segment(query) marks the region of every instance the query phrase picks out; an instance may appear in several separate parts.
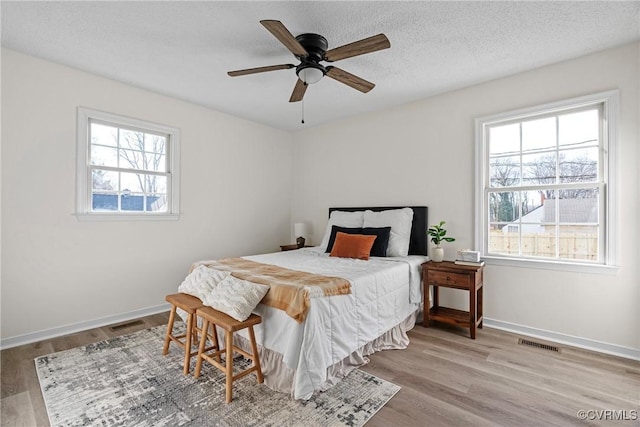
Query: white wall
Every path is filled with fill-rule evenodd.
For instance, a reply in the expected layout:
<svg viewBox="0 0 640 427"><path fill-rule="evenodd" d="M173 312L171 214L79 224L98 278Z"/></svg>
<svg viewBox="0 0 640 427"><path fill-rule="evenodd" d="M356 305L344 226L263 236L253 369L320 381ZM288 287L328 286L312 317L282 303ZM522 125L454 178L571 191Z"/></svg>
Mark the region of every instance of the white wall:
<svg viewBox="0 0 640 427"><path fill-rule="evenodd" d="M636 43L375 113L290 134L4 49L2 53L2 232L1 263L2 267L1 335L4 340L156 306L163 303L164 294L173 292L193 260L272 251L291 240L291 222L310 221L314 232L311 242L318 244L325 227L328 206L428 204L431 224L443 218L457 241L447 246L447 257L452 259L457 248L473 247L473 118L616 88L621 90L621 114L619 152L619 240L620 268L616 275L591 275L488 265L485 280L485 315L491 319L638 351L640 347L639 316L639 164L640 83L639 47ZM178 127L182 129L181 217L179 221L137 222L78 222L73 214L75 183L75 113L79 105ZM466 302L455 294L446 296L451 303L460 306Z"/></svg>
<svg viewBox="0 0 640 427"><path fill-rule="evenodd" d="M2 340L161 305L167 293L174 292L194 260L276 251L279 245L290 241L291 153L292 136L287 133L8 50L2 49ZM79 222L74 215L75 201L76 106L83 106L181 128L181 215L179 221L125 222Z"/></svg>
<svg viewBox="0 0 640 427"><path fill-rule="evenodd" d="M573 60L538 69L391 109L297 132L293 146L294 176L292 221L312 221L315 234L312 241L319 244L327 219L327 208L331 206L429 205L430 223L446 219L448 231L458 239L455 243L446 245L446 257L453 260L456 249L473 247L474 205L474 118L506 111L618 88L621 94L618 180L619 184L619 238L620 268L616 275L584 274L490 265L486 267L485 286L485 316L494 320L611 345L636 352L640 349L639 286L639 158L639 45L635 43ZM459 306L467 303L451 293L447 296L452 304Z"/></svg>

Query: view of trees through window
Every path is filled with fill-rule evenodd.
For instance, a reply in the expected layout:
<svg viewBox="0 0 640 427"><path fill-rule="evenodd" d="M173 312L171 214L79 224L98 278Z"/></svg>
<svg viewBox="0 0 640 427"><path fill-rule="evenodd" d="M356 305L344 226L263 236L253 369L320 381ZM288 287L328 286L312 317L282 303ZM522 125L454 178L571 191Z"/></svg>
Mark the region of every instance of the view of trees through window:
<svg viewBox="0 0 640 427"><path fill-rule="evenodd" d="M91 191L91 211L132 211L167 212L167 136L137 130L129 129L106 123L90 121L90 165L92 182Z"/></svg>
<svg viewBox="0 0 640 427"><path fill-rule="evenodd" d="M600 107L564 112L560 114L495 125L488 127L488 184L486 188L488 200L489 234L489 253L562 259L598 260L601 169L601 144Z"/></svg>

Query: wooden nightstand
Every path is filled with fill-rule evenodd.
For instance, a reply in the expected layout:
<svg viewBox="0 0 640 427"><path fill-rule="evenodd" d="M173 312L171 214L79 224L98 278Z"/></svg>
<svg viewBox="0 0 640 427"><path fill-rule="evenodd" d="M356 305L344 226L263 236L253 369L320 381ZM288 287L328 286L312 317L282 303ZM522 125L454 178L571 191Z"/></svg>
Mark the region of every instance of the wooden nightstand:
<svg viewBox="0 0 640 427"><path fill-rule="evenodd" d="M450 261L436 262L430 261L422 264L422 274L424 298L424 318L423 325L428 328L430 320L440 321L450 324L469 328L471 338L476 339L476 328L482 328L483 314L483 267L457 265ZM439 306L439 287L444 287L458 289L469 292L469 311L465 311ZM433 286L433 306L430 310L429 284Z"/></svg>
<svg viewBox="0 0 640 427"><path fill-rule="evenodd" d="M299 248L297 244L289 244L287 245L280 245L281 251L287 251L300 249ZM306 246L304 247L309 247L307 246Z"/></svg>

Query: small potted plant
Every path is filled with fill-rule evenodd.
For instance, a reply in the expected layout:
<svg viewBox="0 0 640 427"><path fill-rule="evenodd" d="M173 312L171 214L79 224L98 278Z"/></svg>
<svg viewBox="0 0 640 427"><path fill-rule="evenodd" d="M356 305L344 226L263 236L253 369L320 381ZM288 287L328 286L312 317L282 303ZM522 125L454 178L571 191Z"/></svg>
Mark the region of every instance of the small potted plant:
<svg viewBox="0 0 640 427"><path fill-rule="evenodd" d="M427 234L431 237L431 241L436 245L433 249L431 255L431 260L435 262L442 262L444 258L444 249L440 245L442 241L450 242L454 242L456 238L450 237L446 237L447 231L443 227L446 221L441 221L439 224L430 226L428 229Z"/></svg>

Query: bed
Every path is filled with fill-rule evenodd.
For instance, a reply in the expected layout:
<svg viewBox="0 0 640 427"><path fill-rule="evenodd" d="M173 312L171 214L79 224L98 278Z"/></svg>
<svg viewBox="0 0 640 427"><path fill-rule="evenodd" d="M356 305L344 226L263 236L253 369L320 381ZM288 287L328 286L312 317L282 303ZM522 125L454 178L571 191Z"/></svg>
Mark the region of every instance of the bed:
<svg viewBox="0 0 640 427"><path fill-rule="evenodd" d="M302 321L297 321L284 311L261 303L253 310L264 319L255 329L265 382L273 390L288 393L295 399L308 399L316 392L326 390L342 379L352 370L368 362L367 355L381 350L406 348L409 342L406 332L413 327L421 307L422 297L420 265L427 260L427 207L409 207L413 213L407 256L372 257L365 261L357 259L330 257L323 246L304 248L298 250L242 257L246 260L314 274L340 277L348 280L351 290L349 294L327 296L317 295L308 298L309 306ZM375 212L397 211L400 207L350 208L329 208L330 222L332 226L333 212L359 212L367 210ZM236 345L248 348L248 338L241 333L236 335ZM201 261L193 265L207 265L207 261Z"/></svg>

